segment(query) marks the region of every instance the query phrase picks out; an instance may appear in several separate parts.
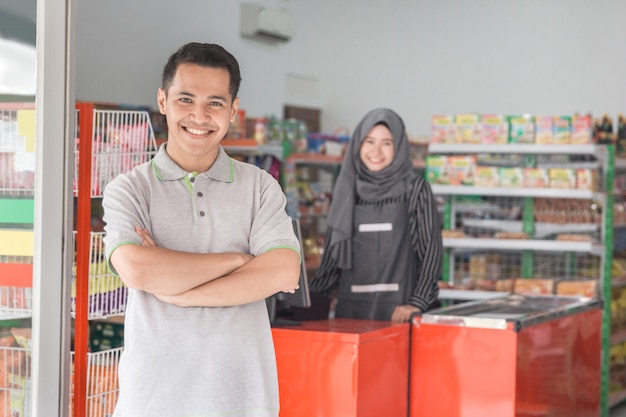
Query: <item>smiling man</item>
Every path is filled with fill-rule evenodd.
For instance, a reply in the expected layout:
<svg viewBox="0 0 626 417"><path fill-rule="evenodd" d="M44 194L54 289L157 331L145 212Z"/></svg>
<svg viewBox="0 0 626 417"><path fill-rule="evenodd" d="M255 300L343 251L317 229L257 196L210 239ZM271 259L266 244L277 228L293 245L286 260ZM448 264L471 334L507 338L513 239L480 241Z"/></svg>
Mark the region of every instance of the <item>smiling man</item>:
<svg viewBox="0 0 626 417"><path fill-rule="evenodd" d="M286 199L279 184L266 172L252 165L236 161L227 156L220 144L236 114L239 103L238 91L241 80L237 60L221 46L213 44L188 43L173 54L164 68L162 86L158 91L158 106L168 123L168 141L162 145L154 159L117 178L106 186L103 201L108 263L130 289L125 324L125 348L119 366L120 395L114 416L181 416L277 417L279 407L275 358L265 298L279 291L295 291L299 276L299 244L285 210Z"/></svg>

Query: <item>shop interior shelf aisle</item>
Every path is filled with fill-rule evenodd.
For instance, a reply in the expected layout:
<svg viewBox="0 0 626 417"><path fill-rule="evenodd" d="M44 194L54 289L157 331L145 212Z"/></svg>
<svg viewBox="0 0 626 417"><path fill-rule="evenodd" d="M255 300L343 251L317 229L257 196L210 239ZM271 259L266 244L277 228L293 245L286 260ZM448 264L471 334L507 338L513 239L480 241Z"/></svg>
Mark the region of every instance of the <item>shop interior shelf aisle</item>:
<svg viewBox="0 0 626 417"><path fill-rule="evenodd" d="M602 409L605 414L615 400L615 387L611 383L609 354L613 348L611 340L611 315L612 291L611 270L613 254L613 185L615 161L613 145L583 144L553 145L529 144L460 144L430 143L426 172L434 192L443 202L444 249L443 276L440 298L465 301L489 298L492 294L501 296L512 292L575 295L604 299L602 326ZM445 170L437 167L452 167L441 161L458 163L454 169Z"/></svg>
<svg viewBox="0 0 626 417"><path fill-rule="evenodd" d="M75 152L74 194L76 198L76 220L74 242L76 251L73 285L73 311L75 325L73 367L73 393L72 410L75 417L102 415L102 407L107 406L105 415L111 413L117 397L117 365L122 347L110 349L99 346L100 352L89 352L89 320L99 318L124 314L127 291L120 280L109 272L105 262L101 223L93 219L99 220L99 213L92 213L93 201L101 198L107 183L119 175L152 158L156 150L156 142L150 119L150 114L144 110L122 110L110 107L100 108L96 103L77 103L77 126Z"/></svg>
<svg viewBox="0 0 626 417"><path fill-rule="evenodd" d="M119 279L109 272L104 259L103 234L98 212L92 212L92 208L98 206L105 186L114 177L151 158L156 148L149 112L141 110L122 110L111 105L96 105L92 103L77 103L74 188L76 221L74 235L75 255L72 280L72 311L75 326L72 377L73 394L70 409L74 416L102 416L111 414L117 395L117 365L122 347L102 346L89 352L89 320L124 314L126 300L126 290ZM29 415L30 371L30 332L32 309L32 285L34 237L35 117L34 103L0 103L0 120L0 330L2 370L0 381L0 417Z"/></svg>

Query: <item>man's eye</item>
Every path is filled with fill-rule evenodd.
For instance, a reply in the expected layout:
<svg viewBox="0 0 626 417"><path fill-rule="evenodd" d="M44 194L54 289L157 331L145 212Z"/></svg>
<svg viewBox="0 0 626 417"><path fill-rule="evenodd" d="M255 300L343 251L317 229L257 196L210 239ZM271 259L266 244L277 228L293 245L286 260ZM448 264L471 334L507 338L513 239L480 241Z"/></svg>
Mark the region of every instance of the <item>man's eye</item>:
<svg viewBox="0 0 626 417"><path fill-rule="evenodd" d="M186 97L183 97L179 99L180 102L185 103L191 103L191 99Z"/></svg>
<svg viewBox="0 0 626 417"><path fill-rule="evenodd" d="M217 101L213 101L209 103L211 107L212 106L222 106L223 104L221 102Z"/></svg>

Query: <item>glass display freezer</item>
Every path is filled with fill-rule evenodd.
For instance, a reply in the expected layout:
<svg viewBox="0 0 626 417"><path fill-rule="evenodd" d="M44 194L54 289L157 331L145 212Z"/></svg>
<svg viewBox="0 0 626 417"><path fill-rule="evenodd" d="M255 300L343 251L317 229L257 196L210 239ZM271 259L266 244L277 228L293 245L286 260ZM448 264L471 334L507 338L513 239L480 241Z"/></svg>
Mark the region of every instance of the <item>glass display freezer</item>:
<svg viewBox="0 0 626 417"><path fill-rule="evenodd" d="M602 301L594 299L557 296L516 295L459 304L434 310L413 319L411 330L411 349L409 409L410 416L506 417L555 416L600 416Z"/></svg>

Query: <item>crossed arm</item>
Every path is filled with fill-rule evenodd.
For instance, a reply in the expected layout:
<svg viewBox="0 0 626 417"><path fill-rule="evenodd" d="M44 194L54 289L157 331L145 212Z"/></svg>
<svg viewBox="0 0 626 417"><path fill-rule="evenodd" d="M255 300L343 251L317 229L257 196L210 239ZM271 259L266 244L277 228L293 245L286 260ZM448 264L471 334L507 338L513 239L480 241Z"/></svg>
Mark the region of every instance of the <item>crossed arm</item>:
<svg viewBox="0 0 626 417"><path fill-rule="evenodd" d="M124 282L129 287L152 293L163 301L180 306L196 306L217 307L239 305L263 299L278 292L293 292L297 288L300 269L300 260L298 254L290 249L274 249L256 257L243 253L216 253L202 254L176 251L156 246L148 232L137 228L137 233L142 237L143 245L123 245L113 251L110 261Z"/></svg>

